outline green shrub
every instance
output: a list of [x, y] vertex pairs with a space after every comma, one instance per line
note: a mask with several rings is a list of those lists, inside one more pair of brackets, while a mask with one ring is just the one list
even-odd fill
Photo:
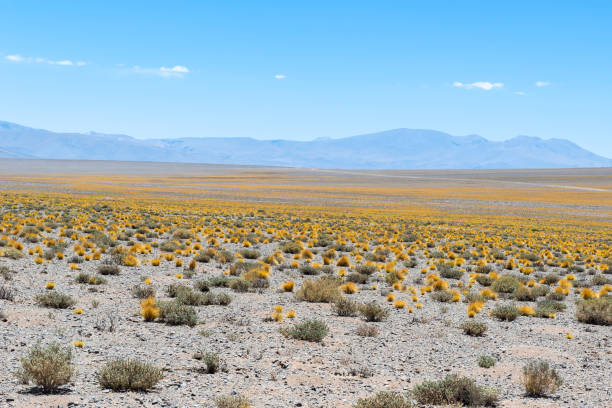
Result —
[[446, 279], [460, 279], [463, 274], [462, 270], [456, 269], [446, 264], [439, 264], [438, 263], [437, 268], [440, 274], [440, 276]]
[[215, 260], [221, 263], [232, 263], [235, 259], [235, 258], [234, 254], [229, 251], [225, 250], [221, 250], [216, 252], [214, 256]]
[[295, 296], [300, 300], [317, 303], [330, 303], [335, 301], [341, 296], [338, 289], [339, 283], [336, 279], [332, 279], [326, 277], [316, 280], [305, 280], [299, 290], [297, 291]]
[[72, 363], [72, 353], [70, 348], [62, 348], [58, 343], [52, 343], [46, 346], [38, 344], [31, 348], [25, 356], [21, 358], [22, 369], [16, 375], [25, 383], [33, 382], [40, 387], [46, 392], [54, 392], [61, 386], [69, 383], [74, 373], [74, 366]]
[[298, 271], [303, 275], [310, 276], [317, 275], [320, 273], [319, 269], [312, 266], [312, 265], [307, 264], [299, 267]]
[[483, 336], [485, 332], [486, 332], [488, 328], [486, 324], [481, 322], [473, 321], [465, 321], [460, 327], [464, 332], [466, 334], [472, 336]]
[[536, 293], [526, 287], [520, 286], [513, 292], [513, 297], [518, 301], [535, 301], [538, 297]]
[[309, 320], [302, 323], [296, 324], [287, 329], [281, 329], [281, 333], [287, 337], [313, 342], [320, 342], [329, 332], [328, 326], [322, 320]]
[[445, 405], [458, 404], [468, 406], [495, 406], [498, 399], [497, 392], [477, 385], [474, 380], [452, 374], [439, 381], [425, 381], [421, 384], [414, 387], [412, 391], [413, 396], [420, 404], [439, 405]]
[[472, 303], [477, 301], [485, 303], [488, 299], [483, 296], [477, 292], [471, 291], [464, 295], [462, 302], [467, 303]]
[[555, 369], [549, 366], [548, 362], [542, 361], [532, 361], [523, 367], [521, 381], [525, 388], [527, 395], [532, 396], [542, 396], [548, 393], [553, 393], [562, 385], [563, 381], [557, 373]]
[[222, 361], [220, 357], [217, 353], [205, 353], [202, 357], [205, 366], [204, 371], [208, 374], [213, 374], [219, 371], [222, 365]]
[[159, 302], [160, 314], [160, 320], [171, 325], [182, 325], [195, 326], [197, 323], [197, 314], [194, 308], [190, 306], [181, 304], [175, 301], [171, 301], [167, 302]]
[[113, 275], [115, 276], [120, 274], [120, 269], [118, 265], [109, 265], [103, 264], [98, 266], [97, 270], [99, 274], [104, 275]]
[[248, 292], [251, 287], [252, 287], [252, 283], [246, 280], [242, 279], [234, 279], [230, 282], [229, 286], [230, 288], [231, 289], [237, 292], [242, 293]]
[[491, 313], [494, 317], [500, 320], [505, 321], [512, 321], [516, 319], [520, 314], [519, 309], [513, 305], [500, 305], [495, 307]]
[[411, 408], [414, 406], [408, 397], [405, 397], [398, 393], [387, 391], [381, 391], [372, 396], [365, 398], [360, 398], [352, 408]]
[[358, 284], [363, 284], [367, 283], [368, 279], [368, 275], [357, 273], [351, 273], [346, 278], [348, 282], [352, 282]]
[[492, 267], [489, 265], [480, 265], [475, 268], [475, 273], [483, 275], [487, 275], [488, 274], [492, 271]]
[[375, 302], [370, 302], [360, 306], [359, 311], [365, 319], [366, 321], [373, 322], [380, 322], [386, 320], [390, 312]]
[[353, 317], [357, 315], [359, 311], [359, 304], [352, 300], [344, 297], [340, 297], [333, 303], [332, 308], [333, 310], [338, 316]]
[[585, 300], [578, 303], [576, 313], [577, 320], [584, 323], [608, 326], [612, 325], [612, 296], [601, 296], [600, 298]]
[[378, 271], [378, 269], [376, 265], [368, 264], [364, 264], [362, 265], [358, 265], [355, 269], [356, 272], [360, 274], [367, 275], [371, 275]]
[[513, 293], [516, 289], [520, 287], [520, 283], [518, 279], [514, 276], [505, 274], [501, 276], [492, 283], [491, 288], [495, 291], [499, 293]]
[[110, 389], [114, 391], [147, 391], [154, 387], [163, 377], [161, 370], [149, 364], [132, 359], [119, 359], [107, 363], [99, 372], [97, 376], [100, 386], [104, 389]]
[[488, 287], [489, 285], [490, 287], [494, 280], [488, 275], [478, 275], [476, 278], [476, 280], [480, 285]]
[[35, 299], [38, 304], [42, 306], [51, 308], [60, 309], [65, 309], [73, 306], [76, 302], [74, 299], [67, 295], [59, 292], [53, 291], [48, 292], [36, 295]]
[[555, 273], [549, 273], [543, 277], [544, 280], [547, 285], [553, 285], [555, 284], [561, 279], [559, 275]]
[[239, 252], [242, 257], [246, 259], [252, 259], [250, 260], [258, 259], [261, 255], [258, 251], [254, 250], [246, 249], [244, 249]]
[[495, 365], [497, 361], [496, 359], [490, 356], [482, 355], [480, 357], [479, 355], [478, 363], [479, 367], [485, 368], [489, 368]]
[[601, 274], [596, 274], [598, 275], [594, 275], [592, 278], [591, 284], [595, 286], [605, 285], [610, 283], [610, 279], [609, 279], [605, 276]]
[[536, 308], [536, 317], [548, 318], [551, 317], [558, 312], [562, 311], [566, 309], [566, 305], [564, 303], [553, 300], [547, 299], [538, 302]]
[[436, 301], [445, 303], [450, 302], [453, 298], [454, 297], [453, 293], [447, 290], [440, 290], [442, 291], [437, 291], [432, 293], [431, 295], [431, 299]]

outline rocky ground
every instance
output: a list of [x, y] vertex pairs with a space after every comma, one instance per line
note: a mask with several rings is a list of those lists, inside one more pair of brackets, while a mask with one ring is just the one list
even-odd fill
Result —
[[[441, 303], [433, 301], [428, 294], [418, 297], [423, 308], [415, 308], [410, 293], [394, 292], [397, 300], [406, 300], [407, 308], [396, 309], [384, 298], [388, 288], [381, 277], [376, 277], [357, 292], [347, 296], [360, 302], [376, 301], [390, 310], [389, 319], [374, 324], [380, 332], [376, 337], [357, 336], [356, 328], [366, 322], [360, 317], [338, 317], [328, 304], [303, 302], [296, 299], [295, 294], [278, 291], [282, 282], [293, 279], [298, 289], [305, 278], [295, 270], [272, 268], [269, 288], [247, 293], [236, 293], [226, 288], [213, 288], [214, 292], [228, 292], [234, 300], [227, 306], [197, 306], [199, 322], [195, 327], [171, 326], [156, 322], [144, 322], [140, 314], [140, 301], [132, 296], [131, 289], [148, 276], [159, 297], [165, 297], [168, 284], [179, 283], [191, 285], [193, 281], [221, 275], [228, 267], [215, 261], [198, 265], [192, 279], [177, 279], [174, 274], [183, 270], [168, 261], [159, 266], [121, 267], [120, 276], [106, 276], [107, 283], [102, 285], [77, 284], [74, 279], [77, 272], [69, 269], [65, 260], [56, 259], [39, 266], [26, 256], [18, 261], [0, 257], [0, 264], [17, 272], [4, 284], [17, 292], [14, 301], [0, 300], [0, 308], [4, 318], [0, 323], [0, 358], [4, 365], [0, 379], [0, 406], [13, 407], [150, 407], [215, 407], [214, 398], [236, 392], [248, 396], [255, 407], [351, 407], [358, 398], [383, 390], [406, 391], [424, 380], [437, 380], [452, 372], [474, 378], [477, 383], [499, 390], [501, 407], [612, 407], [612, 339], [610, 327], [581, 324], [575, 318], [574, 293], [564, 301], [568, 308], [553, 319], [521, 317], [511, 322], [500, 322], [487, 314], [493, 307], [510, 300], [487, 302], [475, 319], [486, 323], [489, 329], [484, 337], [468, 337], [458, 326], [467, 319], [465, 302]], [[77, 376], [60, 394], [44, 395], [31, 386], [22, 384], [11, 374], [20, 368], [20, 359], [34, 343], [56, 341], [67, 346], [78, 340], [83, 341], [83, 348], [74, 347]], [[106, 361], [117, 357], [134, 357], [164, 368], [164, 378], [150, 393], [119, 393], [101, 389], [95, 375]], [[545, 359], [552, 364], [564, 380], [563, 386], [549, 398], [526, 398], [520, 382], [521, 367], [531, 359]], [[278, 329], [312, 318], [325, 320], [331, 332], [320, 344], [284, 338]], [[35, 295], [46, 291], [45, 282], [56, 282], [55, 289], [74, 297], [83, 314], [74, 314], [74, 308], [59, 310], [40, 307], [34, 301]], [[212, 374], [202, 373], [202, 362], [193, 358], [195, 352], [216, 352], [225, 361], [225, 370]], [[296, 317], [282, 322], [266, 321], [277, 304], [285, 311], [295, 310]], [[406, 282], [419, 280], [425, 259], [417, 254], [418, 265], [410, 269]], [[477, 360], [480, 355], [493, 355], [499, 363], [488, 369], [478, 367]], [[81, 271], [94, 275], [101, 260], [80, 263]], [[272, 252], [274, 244], [260, 244], [257, 249], [264, 254]], [[239, 249], [234, 244], [225, 244], [229, 250]], [[469, 278], [465, 273], [461, 280], [466, 284]]]

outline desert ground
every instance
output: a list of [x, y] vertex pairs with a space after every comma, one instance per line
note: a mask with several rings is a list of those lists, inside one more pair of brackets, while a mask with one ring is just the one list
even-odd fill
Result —
[[[165, 163], [0, 159], [0, 357], [5, 364], [0, 377], [0, 406], [13, 407], [377, 407], [374, 396], [381, 391], [400, 396], [403, 402], [388, 407], [486, 405], [509, 407], [612, 407], [612, 240], [612, 168], [590, 169], [435, 171], [385, 171], [333, 170]], [[70, 354], [75, 373], [57, 387], [45, 388], [22, 372], [32, 349], [54, 344]], [[101, 375], [108, 363], [129, 358], [151, 365], [158, 378], [144, 390], [116, 389]], [[540, 393], [527, 392], [524, 366], [544, 361], [561, 381]], [[466, 377], [470, 382], [459, 400], [443, 400], [437, 381]]]

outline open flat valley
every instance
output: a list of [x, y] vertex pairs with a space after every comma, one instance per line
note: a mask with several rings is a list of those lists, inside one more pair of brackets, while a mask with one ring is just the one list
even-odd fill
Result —
[[[248, 400], [253, 407], [380, 407], [494, 405], [505, 407], [612, 407], [612, 169], [371, 171], [134, 162], [0, 159], [0, 357], [4, 363], [0, 384], [0, 407], [241, 407]], [[56, 345], [55, 356], [70, 356], [71, 376], [56, 387], [23, 370], [43, 348]], [[120, 378], [118, 362], [143, 363], [140, 383]], [[399, 405], [373, 405], [373, 398], [380, 392]], [[548, 378], [531, 378], [548, 370], [555, 373]]]

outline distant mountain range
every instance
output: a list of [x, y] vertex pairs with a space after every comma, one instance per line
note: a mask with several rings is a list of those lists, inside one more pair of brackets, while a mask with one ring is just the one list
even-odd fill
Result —
[[174, 162], [279, 166], [311, 168], [366, 169], [478, 169], [608, 167], [612, 166], [612, 160], [592, 153], [565, 139], [543, 139], [536, 137], [520, 136], [501, 142], [491, 141], [477, 135], [455, 136], [434, 130], [398, 129], [338, 139], [320, 138], [312, 141], [258, 140], [251, 138], [187, 138], [165, 139], [136, 139], [129, 136], [94, 133], [57, 133], [0, 121], [0, 158], [29, 158]]

